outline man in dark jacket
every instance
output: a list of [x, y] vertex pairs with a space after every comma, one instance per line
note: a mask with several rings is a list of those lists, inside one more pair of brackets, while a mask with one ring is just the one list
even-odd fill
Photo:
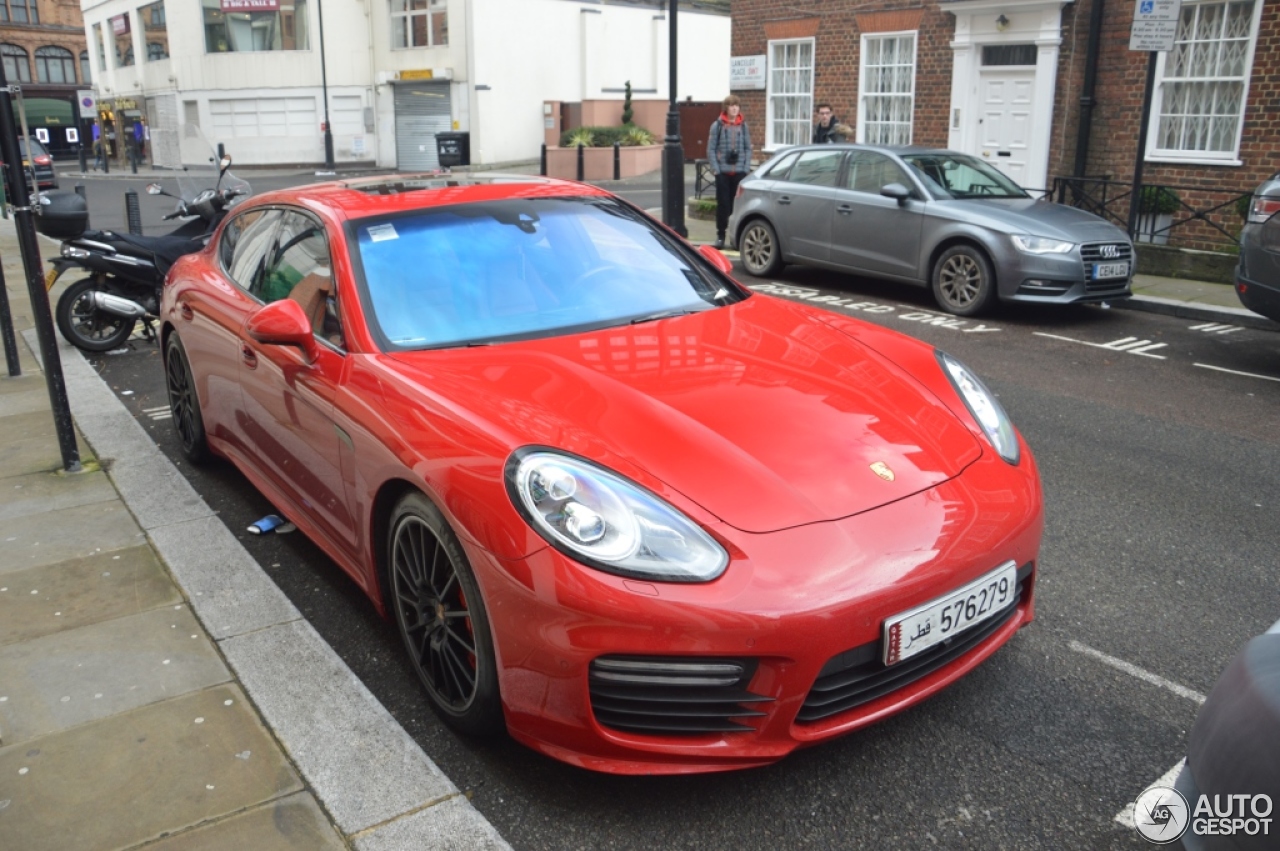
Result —
[[832, 108], [829, 104], [823, 103], [817, 106], [818, 121], [814, 127], [812, 142], [816, 144], [831, 142], [830, 136], [834, 128], [841, 122], [834, 116]]
[[724, 248], [727, 225], [732, 212], [738, 185], [750, 170], [752, 151], [748, 128], [741, 114], [739, 97], [730, 94], [722, 103], [722, 113], [709, 129], [707, 158], [715, 176], [716, 196], [716, 208], [717, 248]]

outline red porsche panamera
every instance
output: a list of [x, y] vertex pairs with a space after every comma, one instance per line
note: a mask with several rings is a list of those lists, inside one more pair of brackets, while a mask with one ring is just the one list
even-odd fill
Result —
[[695, 250], [632, 206], [593, 187], [533, 177], [369, 177], [260, 195], [234, 210], [204, 252], [184, 258], [170, 273], [162, 303], [165, 366], [174, 421], [187, 457], [225, 456], [353, 578], [397, 626], [434, 709], [453, 728], [477, 735], [503, 731], [549, 756], [591, 769], [620, 773], [684, 773], [759, 765], [883, 718], [935, 693], [979, 664], [1030, 620], [1043, 519], [1041, 489], [1033, 457], [994, 398], [963, 364], [923, 343], [872, 325], [749, 292], [729, 278], [729, 261], [712, 249]]

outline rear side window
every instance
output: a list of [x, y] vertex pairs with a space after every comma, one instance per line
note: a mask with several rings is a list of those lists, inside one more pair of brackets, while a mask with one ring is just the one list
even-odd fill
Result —
[[844, 155], [844, 150], [829, 151], [820, 150], [801, 153], [795, 164], [791, 169], [788, 178], [790, 182], [819, 186], [835, 187], [841, 162]]
[[793, 153], [782, 158], [766, 172], [762, 176], [767, 179], [786, 180], [789, 171], [798, 157], [798, 154]]
[[845, 182], [847, 188], [857, 191], [879, 194], [883, 186], [892, 183], [898, 183], [910, 189], [912, 185], [905, 172], [889, 157], [881, 153], [868, 151], [859, 151], [852, 155], [849, 163]]

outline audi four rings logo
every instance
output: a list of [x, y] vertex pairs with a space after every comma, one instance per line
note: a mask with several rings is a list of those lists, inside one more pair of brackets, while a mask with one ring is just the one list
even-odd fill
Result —
[[1118, 258], [1120, 255], [1120, 246], [1112, 244], [1109, 244], [1100, 246], [1100, 253], [1103, 258], [1112, 259]]

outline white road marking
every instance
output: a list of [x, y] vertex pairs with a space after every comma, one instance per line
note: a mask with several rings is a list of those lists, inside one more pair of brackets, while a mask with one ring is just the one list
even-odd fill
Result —
[[1155, 786], [1172, 787], [1185, 762], [1185, 758], [1176, 764], [1166, 773], [1146, 787], [1115, 816], [1114, 820], [1128, 828], [1133, 829], [1135, 825], [1133, 816], [1135, 803], [1142, 793]]
[[1129, 337], [1103, 344], [1095, 343], [1043, 332], [1033, 332], [1033, 335], [1075, 343], [1092, 347], [1128, 353], [1156, 359], [1167, 359], [1162, 355], [1151, 354], [1150, 352], [1167, 346], [1167, 344]]
[[1092, 657], [1104, 663], [1145, 682], [1163, 688], [1198, 704], [1203, 704], [1206, 699], [1205, 695], [1180, 685], [1118, 658], [1109, 655], [1072, 639], [1068, 644], [1069, 649]]
[[1242, 326], [1235, 326], [1227, 324], [1209, 323], [1206, 323], [1189, 327], [1194, 330], [1202, 331], [1206, 333], [1227, 334], [1242, 330]]
[[871, 301], [857, 301], [852, 298], [834, 295], [823, 295], [819, 290], [793, 286], [777, 282], [750, 285], [754, 291], [796, 299], [830, 308], [841, 308], [846, 311], [856, 313], [889, 314], [901, 309], [907, 311], [897, 313], [897, 319], [940, 327], [965, 333], [980, 333], [999, 332], [1001, 328], [981, 324], [971, 325], [970, 321], [947, 314], [941, 314], [924, 311], [909, 305], [894, 306]]
[[1280, 377], [1263, 375], [1234, 370], [1201, 363], [1194, 363], [1193, 366], [1241, 376], [1280, 382]]
[[166, 405], [150, 408], [145, 408], [141, 411], [152, 420], [157, 421], [172, 418], [172, 412], [170, 407]]

